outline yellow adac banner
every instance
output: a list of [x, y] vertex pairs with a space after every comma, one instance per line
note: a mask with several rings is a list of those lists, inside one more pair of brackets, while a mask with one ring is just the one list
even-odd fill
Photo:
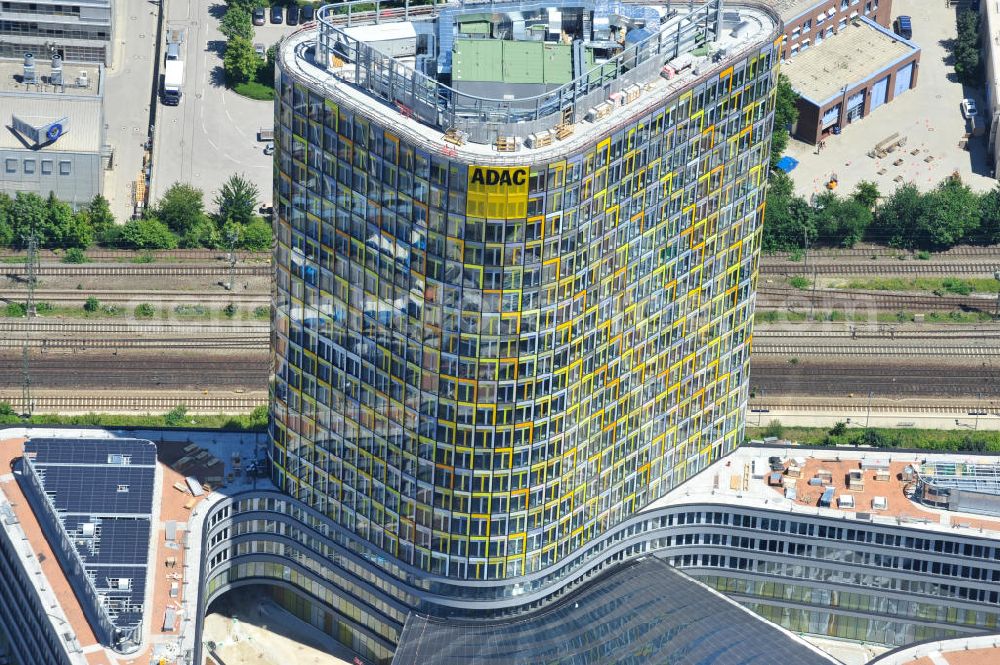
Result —
[[529, 185], [529, 170], [527, 166], [501, 167], [470, 165], [468, 169], [467, 208], [467, 216], [487, 218], [520, 218], [526, 216]]

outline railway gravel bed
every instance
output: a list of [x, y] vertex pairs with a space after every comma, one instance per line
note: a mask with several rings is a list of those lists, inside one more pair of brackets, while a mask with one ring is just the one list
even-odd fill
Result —
[[[108, 350], [80, 353], [35, 351], [30, 354], [30, 370], [32, 387], [42, 390], [49, 389], [111, 390], [115, 391], [171, 389], [208, 390], [216, 388], [254, 390], [266, 390], [270, 363], [266, 352], [199, 349], [196, 353], [125, 351], [116, 353]], [[22, 381], [22, 362], [20, 353], [12, 350], [0, 353], [0, 390], [20, 389]]]
[[760, 265], [760, 273], [762, 277], [789, 276], [835, 275], [839, 276], [860, 275], [899, 275], [922, 276], [954, 276], [958, 275], [992, 277], [998, 263], [972, 262], [931, 263], [922, 261], [910, 262], [891, 261], [880, 263], [845, 263], [841, 261], [826, 262], [766, 262], [762, 261]]
[[[205, 292], [170, 291], [78, 290], [63, 290], [35, 289], [35, 301], [48, 303], [54, 305], [81, 305], [91, 297], [97, 298], [101, 304], [123, 304], [132, 303], [169, 304], [192, 303], [221, 308], [231, 302], [238, 305], [257, 306], [270, 304], [270, 297], [266, 294], [254, 294], [237, 290], [232, 292], [222, 290]], [[25, 290], [0, 289], [0, 301], [22, 303], [26, 300]]]
[[816, 362], [811, 360], [793, 365], [787, 362], [778, 362], [757, 356], [751, 359], [750, 379], [751, 389], [761, 400], [785, 395], [796, 401], [805, 401], [810, 397], [827, 396], [840, 398], [866, 396], [871, 392], [877, 398], [896, 399], [919, 397], [972, 398], [995, 399], [1000, 397], [1000, 368], [985, 366], [957, 366], [945, 363], [925, 363], [906, 365], [888, 365], [873, 363]]
[[992, 312], [996, 309], [996, 298], [990, 295], [974, 296], [943, 296], [863, 290], [803, 289], [771, 287], [765, 286], [757, 291], [757, 310], [786, 309], [804, 309], [810, 307], [822, 310], [861, 310], [875, 307], [891, 311], [909, 310], [926, 311], [969, 311]]

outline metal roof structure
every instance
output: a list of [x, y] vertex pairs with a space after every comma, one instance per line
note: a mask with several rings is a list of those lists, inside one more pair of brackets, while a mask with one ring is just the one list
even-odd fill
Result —
[[763, 619], [657, 558], [649, 557], [616, 567], [555, 604], [534, 614], [515, 619], [484, 622], [462, 622], [411, 614], [406, 621], [392, 665], [524, 665], [556, 662], [562, 665], [647, 665], [651, 663], [733, 665], [772, 665], [779, 662], [800, 665], [828, 665], [838, 662], [792, 634]]
[[96, 632], [104, 634], [108, 644], [120, 651], [130, 651], [140, 642], [146, 591], [154, 492], [156, 479], [156, 447], [152, 442], [138, 439], [76, 439], [40, 438], [27, 441], [24, 446], [24, 462], [26, 493], [37, 505], [35, 514], [46, 519], [47, 535]]

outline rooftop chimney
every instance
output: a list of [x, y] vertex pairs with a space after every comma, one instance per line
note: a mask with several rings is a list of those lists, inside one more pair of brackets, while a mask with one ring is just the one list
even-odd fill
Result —
[[51, 61], [51, 68], [50, 83], [53, 85], [62, 85], [63, 83], [62, 58], [57, 54], [53, 54]]
[[37, 83], [34, 57], [32, 53], [26, 52], [24, 55], [24, 66], [23, 79], [24, 83]]

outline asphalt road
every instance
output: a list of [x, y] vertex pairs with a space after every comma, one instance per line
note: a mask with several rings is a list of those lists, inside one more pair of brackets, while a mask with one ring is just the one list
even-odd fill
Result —
[[[223, 4], [207, 0], [178, 1], [165, 0], [165, 28], [183, 28], [187, 34], [184, 46], [185, 74], [182, 102], [174, 107], [159, 105], [153, 160], [152, 200], [156, 201], [175, 182], [192, 184], [204, 190], [206, 207], [213, 210], [212, 200], [225, 180], [235, 173], [243, 173], [259, 186], [262, 204], [272, 201], [272, 158], [263, 154], [264, 143], [256, 141], [258, 129], [273, 126], [273, 102], [247, 99], [225, 88], [222, 66], [225, 38], [218, 30], [218, 17]], [[255, 40], [269, 45], [294, 28], [268, 25], [257, 29], [259, 33]]]

